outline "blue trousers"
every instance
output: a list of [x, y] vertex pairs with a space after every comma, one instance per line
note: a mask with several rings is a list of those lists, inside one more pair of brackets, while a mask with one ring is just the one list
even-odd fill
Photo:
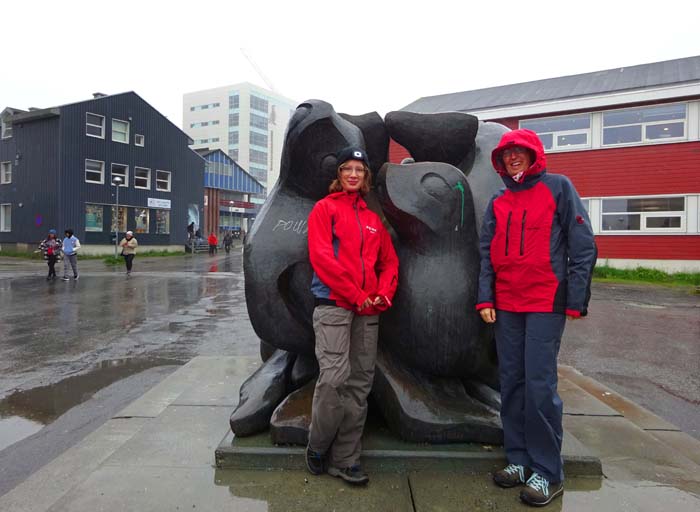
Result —
[[509, 463], [519, 464], [532, 469], [552, 482], [561, 482], [564, 478], [561, 451], [563, 433], [562, 422], [563, 404], [557, 392], [557, 358], [566, 320], [565, 314], [555, 313], [516, 313], [498, 310], [496, 315], [495, 332], [497, 347], [501, 388], [501, 418], [503, 426], [505, 451]]

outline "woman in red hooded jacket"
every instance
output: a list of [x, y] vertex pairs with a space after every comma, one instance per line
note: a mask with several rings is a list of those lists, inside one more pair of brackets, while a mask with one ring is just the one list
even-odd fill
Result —
[[562, 431], [562, 402], [557, 393], [557, 358], [566, 318], [575, 319], [586, 315], [592, 271], [597, 253], [588, 215], [578, 194], [567, 177], [547, 173], [544, 149], [536, 133], [521, 128], [505, 134], [492, 154], [492, 163], [507, 187], [493, 196], [485, 214], [480, 241], [481, 263], [477, 309], [485, 322], [494, 323], [499, 365], [502, 404], [501, 413], [508, 466], [494, 474], [494, 482], [503, 488], [526, 484], [519, 497], [527, 504], [543, 506], [562, 493], [564, 479], [561, 455]]
[[315, 298], [313, 320], [316, 342], [315, 351], [320, 370], [313, 397], [311, 426], [306, 456], [307, 466], [312, 475], [327, 472], [352, 484], [366, 484], [369, 478], [360, 465], [361, 439], [367, 412], [367, 398], [372, 386], [376, 356], [378, 331], [378, 314], [390, 307], [398, 280], [398, 260], [389, 235], [378, 216], [368, 209], [362, 196], [369, 191], [371, 180], [368, 157], [363, 149], [351, 147], [337, 153], [337, 178], [330, 186], [330, 194], [315, 205], [308, 219], [308, 239], [309, 255], [314, 274], [311, 288]]

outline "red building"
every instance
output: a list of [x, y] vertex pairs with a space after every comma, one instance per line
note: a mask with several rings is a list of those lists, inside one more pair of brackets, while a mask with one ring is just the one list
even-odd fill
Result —
[[[546, 149], [549, 172], [565, 174], [571, 179], [587, 205], [599, 249], [599, 263], [624, 268], [641, 266], [673, 271], [700, 271], [700, 56], [471, 91], [420, 98], [402, 110], [423, 113], [453, 111], [468, 112], [481, 120], [499, 122], [513, 129], [528, 128], [538, 133]], [[391, 161], [399, 161], [409, 153], [394, 142], [390, 151]]]

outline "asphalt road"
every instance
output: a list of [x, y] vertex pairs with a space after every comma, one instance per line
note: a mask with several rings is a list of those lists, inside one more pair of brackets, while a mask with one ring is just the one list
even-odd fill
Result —
[[[195, 355], [257, 355], [259, 345], [246, 314], [240, 248], [228, 254], [135, 259], [133, 276], [126, 278], [123, 267], [108, 268], [99, 260], [80, 261], [81, 280], [46, 282], [44, 263], [0, 257], [0, 491], [1, 495], [80, 439]], [[594, 284], [589, 318], [568, 322], [559, 360], [600, 381], [700, 439], [700, 296], [689, 290], [658, 287]]]

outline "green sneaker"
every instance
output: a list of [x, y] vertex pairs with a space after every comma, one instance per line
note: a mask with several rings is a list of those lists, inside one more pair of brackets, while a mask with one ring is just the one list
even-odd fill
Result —
[[525, 487], [520, 493], [520, 499], [526, 504], [534, 506], [544, 506], [548, 504], [555, 498], [562, 495], [564, 490], [563, 486], [563, 482], [553, 483], [537, 473], [535, 471], [527, 482]]

